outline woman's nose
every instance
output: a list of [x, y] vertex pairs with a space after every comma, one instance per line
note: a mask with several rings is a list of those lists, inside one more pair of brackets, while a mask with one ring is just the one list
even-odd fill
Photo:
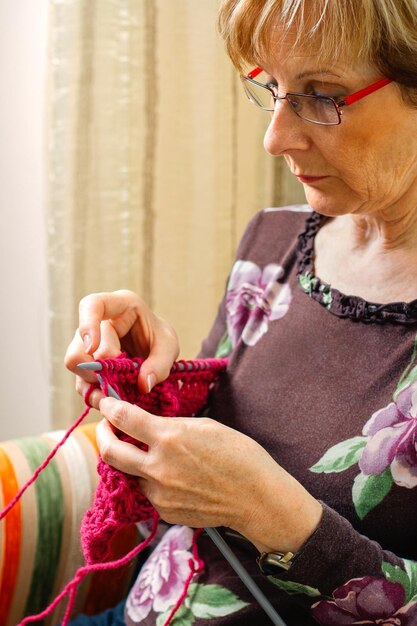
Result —
[[286, 99], [278, 99], [275, 104], [275, 109], [271, 116], [271, 120], [264, 136], [264, 149], [273, 156], [280, 156], [293, 150], [304, 150], [308, 148], [310, 144], [306, 126], [308, 123], [297, 116]]

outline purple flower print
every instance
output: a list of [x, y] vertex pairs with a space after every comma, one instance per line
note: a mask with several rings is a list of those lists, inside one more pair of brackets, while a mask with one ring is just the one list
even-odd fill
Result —
[[263, 270], [257, 265], [250, 261], [239, 260], [235, 263], [231, 273], [227, 289], [226, 303], [227, 313], [227, 331], [234, 348], [241, 337], [245, 344], [252, 346], [267, 332], [269, 321], [280, 319], [287, 313], [291, 299], [291, 291], [289, 285], [277, 282], [283, 273], [283, 268], [276, 264], [268, 264]]
[[375, 625], [382, 626], [415, 626], [417, 622], [417, 602], [410, 602], [404, 606], [405, 594], [403, 586], [399, 583], [391, 582], [383, 578], [366, 577], [351, 580], [333, 592], [333, 601], [324, 600], [312, 605], [312, 613], [315, 619], [323, 626], [352, 626], [356, 625], [367, 626]]
[[382, 473], [389, 466], [395, 483], [403, 487], [412, 488], [417, 486], [417, 382], [414, 382], [401, 391], [395, 401], [373, 414], [364, 427], [363, 434], [371, 437], [363, 450], [359, 462], [359, 466], [363, 473], [367, 475]]
[[189, 561], [194, 559], [190, 550], [192, 543], [193, 533], [192, 529], [182, 526], [173, 526], [165, 534], [160, 542], [142, 568], [128, 598], [126, 609], [129, 616], [134, 622], [140, 622], [145, 619], [152, 609], [157, 613], [165, 612], [176, 602], [183, 590], [184, 582], [190, 571]]

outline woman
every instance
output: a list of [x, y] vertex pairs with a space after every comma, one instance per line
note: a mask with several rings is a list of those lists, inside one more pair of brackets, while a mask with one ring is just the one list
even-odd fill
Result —
[[[94, 392], [93, 401], [104, 416], [97, 433], [101, 452], [107, 463], [137, 476], [143, 491], [171, 527], [157, 549], [169, 554], [164, 579], [153, 556], [129, 595], [124, 618], [127, 624], [161, 624], [179, 595], [175, 569], [191, 550], [188, 527], [225, 526], [237, 555], [289, 625], [417, 624], [417, 496], [417, 366], [417, 0], [223, 0], [220, 12], [220, 30], [236, 67], [257, 67], [242, 82], [251, 102], [272, 110], [264, 144], [271, 156], [283, 156], [304, 187], [309, 206], [264, 211], [255, 215], [242, 239], [216, 321], [202, 348], [201, 357], [230, 353], [228, 375], [213, 395], [209, 418], [167, 420]], [[90, 295], [80, 303], [80, 324], [67, 355], [67, 366], [77, 374], [77, 389], [82, 395], [94, 377], [77, 371], [77, 362], [117, 354], [121, 348], [147, 357], [137, 383], [144, 392], [165, 378], [179, 350], [175, 332], [130, 291]], [[271, 623], [206, 536], [201, 538], [200, 551], [207, 568], [195, 581], [194, 594], [182, 610], [181, 624], [267, 624]], [[150, 444], [146, 454], [114, 437], [114, 427]], [[276, 565], [259, 568], [256, 559], [258, 553], [275, 553]]]

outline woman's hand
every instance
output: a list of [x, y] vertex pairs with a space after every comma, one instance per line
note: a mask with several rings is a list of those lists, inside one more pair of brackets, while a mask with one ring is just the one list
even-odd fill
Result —
[[[197, 527], [227, 526], [243, 534], [262, 551], [280, 550], [296, 552], [314, 531], [321, 519], [322, 507], [297, 481], [281, 468], [262, 447], [246, 435], [208, 418], [171, 418], [155, 416], [131, 404], [110, 398], [100, 400], [100, 411], [106, 418], [98, 425], [97, 438], [103, 460], [122, 471], [139, 477], [141, 490], [154, 506], [165, 521]], [[116, 428], [147, 444], [150, 448], [146, 452], [116, 437]]]
[[[169, 324], [154, 314], [138, 295], [128, 290], [122, 290], [113, 292], [92, 294], [82, 299], [79, 306], [79, 326], [65, 356], [65, 366], [77, 375], [76, 389], [83, 397], [91, 383], [96, 382], [94, 373], [77, 368], [78, 363], [116, 356], [122, 351], [127, 351], [130, 356], [139, 356], [145, 359], [138, 375], [138, 387], [142, 393], [147, 393], [157, 383], [162, 381], [168, 376], [173, 363], [179, 354], [178, 340], [175, 332]], [[90, 402], [96, 409], [103, 395], [99, 389], [90, 396]]]

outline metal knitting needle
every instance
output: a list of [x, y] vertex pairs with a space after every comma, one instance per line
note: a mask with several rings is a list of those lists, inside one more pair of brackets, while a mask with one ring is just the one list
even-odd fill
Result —
[[[244, 584], [271, 620], [275, 626], [287, 626], [268, 599], [264, 594], [228, 545], [216, 528], [205, 528], [204, 530], [214, 543]], [[121, 401], [120, 397], [109, 383], [107, 386], [109, 396]], [[101, 376], [97, 374], [98, 381], [102, 385], [103, 381]], [[93, 363], [80, 364], [83, 365], [102, 365]], [[98, 370], [91, 367], [84, 367], [83, 369]]]
[[[90, 362], [80, 363], [76, 366], [82, 369], [90, 371], [100, 371], [104, 368], [101, 363], [93, 361], [94, 362]], [[184, 371], [186, 366], [184, 363], [178, 362], [175, 365], [175, 370]], [[193, 371], [193, 367], [191, 363], [188, 363], [187, 366], [188, 371]], [[138, 368], [138, 363], [134, 362], [135, 368]], [[205, 366], [208, 368], [211, 366], [207, 365]]]
[[275, 626], [287, 626], [268, 599], [261, 590], [254, 580], [247, 571], [218, 531], [214, 528], [204, 528], [205, 531], [215, 544], [245, 585]]
[[[94, 371], [101, 371], [103, 368], [102, 364], [98, 362], [94, 361], [90, 362], [79, 363], [77, 366], [78, 367], [85, 370]], [[139, 365], [135, 362], [134, 361], [134, 366], [136, 369]]]
[[[110, 384], [107, 384], [108, 396], [114, 398], [118, 400], [121, 400], [120, 396], [117, 393], [114, 389]], [[103, 386], [104, 382], [102, 378], [99, 374], [97, 374], [97, 378], [101, 386]]]

